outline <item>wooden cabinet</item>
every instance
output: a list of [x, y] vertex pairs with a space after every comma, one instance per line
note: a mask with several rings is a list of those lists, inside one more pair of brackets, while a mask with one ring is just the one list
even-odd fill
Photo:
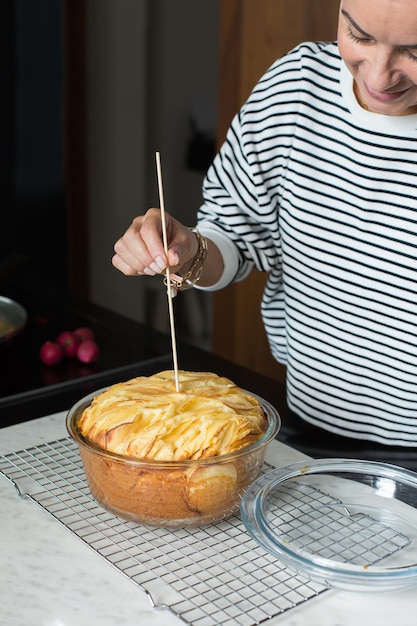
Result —
[[[313, 40], [331, 41], [336, 37], [339, 0], [220, 0], [220, 48], [218, 126], [218, 144], [222, 143], [232, 118], [246, 99], [259, 78], [274, 60], [302, 41]], [[270, 377], [285, 380], [285, 368], [274, 360], [270, 352], [260, 314], [260, 303], [266, 277], [258, 272], [253, 272], [245, 281], [233, 285], [215, 294], [213, 313], [213, 349], [215, 353]]]

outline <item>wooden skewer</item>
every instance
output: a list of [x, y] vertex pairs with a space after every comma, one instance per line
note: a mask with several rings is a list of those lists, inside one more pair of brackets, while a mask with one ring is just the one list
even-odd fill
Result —
[[[170, 270], [168, 264], [165, 271], [167, 290], [171, 338], [173, 358], [176, 392], [179, 392], [179, 380], [178, 363], [174, 317], [173, 304], [173, 300]], [[163, 243], [166, 256], [168, 259], [168, 249], [166, 227], [165, 211], [162, 178], [160, 153], [156, 151], [156, 159], [157, 175], [159, 194], [162, 225]]]

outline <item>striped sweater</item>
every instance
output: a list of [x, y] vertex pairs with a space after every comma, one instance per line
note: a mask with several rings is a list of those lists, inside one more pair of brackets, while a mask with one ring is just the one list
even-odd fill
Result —
[[383, 116], [362, 110], [353, 95], [352, 78], [339, 55], [336, 43], [306, 43], [288, 53], [267, 71], [233, 121], [225, 142], [208, 172], [203, 187], [204, 203], [198, 214], [199, 229], [217, 242], [227, 263], [224, 277], [215, 288], [244, 277], [254, 268], [269, 274], [261, 306], [264, 323], [273, 357], [287, 365], [287, 390], [289, 407], [302, 418], [322, 428], [345, 436], [396, 445], [417, 447], [417, 115], [398, 117]]

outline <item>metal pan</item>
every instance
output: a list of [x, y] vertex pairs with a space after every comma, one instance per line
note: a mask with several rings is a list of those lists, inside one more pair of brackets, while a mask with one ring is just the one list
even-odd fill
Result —
[[8, 340], [15, 336], [23, 329], [27, 322], [27, 312], [20, 304], [6, 297], [0, 296], [0, 343]]

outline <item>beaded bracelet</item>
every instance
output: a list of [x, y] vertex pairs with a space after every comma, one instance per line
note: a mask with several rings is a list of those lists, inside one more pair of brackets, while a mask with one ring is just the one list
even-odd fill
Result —
[[[184, 276], [180, 276], [176, 274], [171, 275], [171, 287], [177, 291], [184, 291], [193, 287], [200, 279], [207, 254], [207, 241], [199, 232], [195, 227], [192, 230], [198, 242], [198, 249], [191, 266]], [[164, 284], [166, 284], [166, 277], [164, 280]]]

